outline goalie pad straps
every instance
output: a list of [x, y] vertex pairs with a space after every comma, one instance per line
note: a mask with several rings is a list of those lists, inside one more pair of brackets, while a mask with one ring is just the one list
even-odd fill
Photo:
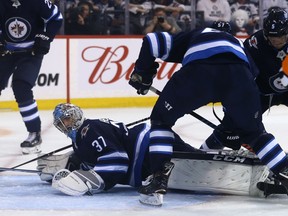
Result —
[[53, 179], [53, 183], [52, 186], [58, 190], [68, 195], [75, 196], [80, 196], [85, 194], [92, 195], [101, 192], [105, 188], [105, 184], [103, 180], [100, 175], [99, 175], [93, 170], [86, 171], [82, 170], [75, 170], [69, 174], [65, 177], [60, 179], [57, 181], [55, 177], [57, 173], [55, 175]]

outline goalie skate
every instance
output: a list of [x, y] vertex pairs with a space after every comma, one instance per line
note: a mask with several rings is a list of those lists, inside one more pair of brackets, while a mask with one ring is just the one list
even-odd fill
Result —
[[20, 144], [21, 149], [23, 154], [29, 154], [40, 153], [41, 151], [41, 145], [42, 141], [40, 132], [30, 132], [27, 139]]

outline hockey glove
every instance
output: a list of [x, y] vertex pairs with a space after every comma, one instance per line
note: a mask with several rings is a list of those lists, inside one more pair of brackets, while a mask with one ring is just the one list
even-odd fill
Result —
[[153, 82], [154, 76], [155, 78], [157, 71], [158, 66], [159, 68], [159, 64], [156, 62], [154, 62], [152, 67], [150, 69], [146, 70], [140, 70], [135, 67], [135, 68], [130, 77], [129, 84], [136, 89], [138, 94], [145, 95], [148, 93], [149, 89]]
[[80, 167], [81, 162], [74, 152], [70, 150], [70, 152], [64, 154], [58, 155], [53, 155], [46, 157], [37, 160], [37, 170], [41, 171], [39, 174], [41, 180], [50, 182], [52, 179], [55, 173], [61, 169], [68, 169], [69, 171], [73, 171], [79, 169]]
[[47, 36], [43, 34], [37, 34], [35, 37], [35, 41], [34, 43], [33, 50], [32, 54], [35, 55], [44, 55], [48, 53], [50, 49], [50, 38]]
[[206, 145], [211, 149], [223, 149], [223, 147], [227, 147], [232, 149], [235, 150], [239, 150], [241, 147], [241, 139], [238, 133], [229, 131], [223, 131], [223, 129], [218, 127], [213, 132], [213, 134], [206, 139]]

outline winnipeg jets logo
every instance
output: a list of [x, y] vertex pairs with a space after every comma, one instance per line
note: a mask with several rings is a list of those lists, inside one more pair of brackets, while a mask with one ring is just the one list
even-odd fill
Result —
[[88, 125], [84, 127], [81, 131], [81, 138], [84, 138], [86, 135], [90, 127], [89, 123]]
[[11, 0], [13, 4], [11, 5], [17, 9], [21, 4], [19, 1], [20, 0]]
[[16, 42], [25, 40], [29, 35], [31, 30], [31, 26], [30, 26], [29, 22], [24, 19], [20, 17], [15, 17], [8, 19], [6, 23], [6, 27], [8, 34], [9, 38], [13, 41]]

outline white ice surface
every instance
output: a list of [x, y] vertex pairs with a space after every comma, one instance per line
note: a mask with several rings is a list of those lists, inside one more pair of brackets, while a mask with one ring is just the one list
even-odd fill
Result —
[[[191, 192], [179, 191], [170, 191], [164, 198], [164, 203], [162, 207], [150, 207], [142, 205], [138, 201], [138, 195], [134, 188], [119, 186], [108, 192], [92, 196], [72, 197], [62, 194], [54, 189], [47, 183], [41, 181], [37, 174], [31, 174], [20, 172], [9, 172], [0, 172], [0, 216], [46, 216], [51, 215], [68, 216], [88, 216], [93, 215], [106, 216], [135, 216], [139, 215], [144, 216], [150, 215], [155, 216], [201, 215], [206, 216], [212, 215], [235, 216], [239, 215], [268, 216], [286, 216], [288, 212], [288, 197], [284, 195], [272, 196], [266, 199], [242, 196], [195, 194]], [[19, 145], [27, 136], [24, 125], [18, 112], [0, 111], [0, 167], [12, 167], [37, 157], [37, 155], [22, 155]], [[212, 132], [211, 128], [202, 122], [189, 115], [186, 115], [176, 123], [173, 129], [187, 142], [191, 144], [195, 147], [199, 147], [205, 138]], [[85, 117], [94, 118], [106, 117], [115, 120], [122, 121], [127, 124], [149, 116], [151, 108], [127, 108], [123, 109], [84, 109]], [[263, 118], [267, 130], [273, 133], [285, 151], [288, 151], [287, 140], [288, 109], [282, 106], [278, 107], [273, 107], [269, 115], [264, 114]], [[48, 111], [40, 111], [42, 122], [43, 133], [42, 135], [43, 141], [42, 148], [44, 154], [68, 145], [70, 145], [70, 140], [55, 129], [52, 125], [52, 110]], [[218, 124], [218, 122], [212, 113], [212, 107], [204, 107], [195, 111], [214, 124]], [[35, 170], [36, 166], [36, 162], [32, 162], [18, 168]], [[216, 107], [216, 111], [220, 117], [222, 115], [221, 107]]]

